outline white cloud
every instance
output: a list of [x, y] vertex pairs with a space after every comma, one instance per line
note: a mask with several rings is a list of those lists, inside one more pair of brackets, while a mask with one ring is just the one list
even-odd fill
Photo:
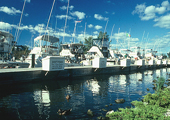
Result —
[[97, 20], [102, 20], [107, 21], [109, 19], [105, 17], [103, 17], [103, 16], [98, 14], [94, 14], [94, 18], [99, 19]]
[[[60, 19], [65, 19], [66, 17], [66, 15], [57, 15], [56, 17]], [[75, 19], [73, 17], [69, 16], [67, 16], [67, 19]]]
[[21, 13], [21, 11], [20, 10], [16, 10], [14, 7], [10, 8], [9, 8], [5, 6], [1, 6], [3, 7], [0, 7], [0, 11], [3, 12], [4, 12], [10, 15], [16, 15], [17, 13]]
[[4, 30], [9, 29], [9, 30], [13, 28], [12, 27], [9, 23], [1, 22], [0, 23], [0, 29]]
[[91, 28], [94, 26], [91, 24], [89, 24], [88, 27]]
[[127, 33], [125, 32], [121, 32], [119, 33], [115, 33], [112, 37], [111, 35], [110, 39], [121, 40], [125, 41], [136, 42], [140, 40], [138, 38], [134, 38], [127, 36]]
[[154, 20], [156, 22], [158, 22], [153, 26], [158, 26], [158, 27], [170, 29], [170, 14], [167, 15], [163, 16], [161, 16], [161, 17]]
[[[10, 15], [14, 15], [22, 13], [21, 12], [21, 11], [16, 9], [13, 7], [9, 8], [5, 6], [1, 6], [3, 7], [0, 7], [0, 12], [4, 12]], [[28, 16], [27, 12], [25, 15], [26, 16]]]
[[55, 32], [54, 35], [57, 35], [59, 37], [63, 37], [63, 36], [67, 37], [71, 37], [71, 35], [63, 32]]
[[68, 0], [59, 0], [62, 2], [68, 2]]
[[107, 14], [110, 12], [106, 11], [104, 12]]
[[120, 39], [124, 40], [126, 36], [126, 33], [124, 32], [119, 32], [121, 33], [116, 33], [112, 36], [109, 38], [113, 39], [113, 38], [117, 40], [117, 39], [121, 40]]
[[102, 29], [102, 26], [97, 25], [96, 24], [95, 29], [100, 30], [98, 29]]
[[167, 1], [163, 1], [161, 5], [164, 7], [165, 7], [169, 9], [170, 5], [168, 0]]
[[115, 13], [116, 12], [112, 12], [113, 16]]
[[65, 6], [60, 7], [61, 10], [66, 10], [68, 8]]
[[[44, 24], [37, 24], [36, 26], [30, 25], [21, 25], [19, 29], [22, 30], [28, 30], [33, 33], [35, 34], [38, 33], [44, 34], [45, 33], [49, 33], [51, 35], [57, 35], [59, 37], [64, 37], [62, 36], [71, 37], [71, 35], [63, 32], [56, 32], [53, 28], [49, 27], [48, 26], [48, 30], [46, 30], [46, 25]], [[4, 31], [9, 30], [11, 30], [13, 28], [18, 29], [18, 26], [16, 25], [11, 24], [2, 22], [0, 22], [0, 29], [2, 30], [6, 30]]]
[[159, 7], [160, 5], [155, 6], [153, 5], [146, 7], [145, 3], [141, 4], [136, 6], [134, 11], [132, 12], [133, 16], [135, 14], [139, 14], [139, 16], [141, 19], [142, 20], [148, 20], [153, 19], [159, 17], [155, 14], [159, 14], [159, 15], [163, 14], [168, 11], [170, 10], [170, 5], [168, 1], [163, 1], [161, 5], [163, 6]]
[[30, 0], [26, 0], [26, 2], [30, 3], [32, 1]]
[[166, 12], [166, 7], [158, 7], [157, 6], [156, 11], [158, 14], [162, 14]]
[[133, 16], [135, 14], [141, 14], [139, 15], [143, 14], [144, 10], [145, 12], [146, 7], [145, 3], [143, 4], [139, 4], [141, 5], [136, 4], [138, 5], [136, 6], [134, 11], [132, 12]]
[[97, 34], [98, 36], [99, 32], [98, 31], [94, 31], [93, 34]]
[[74, 7], [75, 6], [73, 6], [68, 7], [70, 8], [71, 11]]
[[84, 39], [84, 34], [79, 34], [77, 38], [79, 41], [84, 41], [85, 37]]
[[153, 13], [149, 14], [148, 14], [139, 18], [141, 18], [141, 20], [148, 20], [152, 19], [156, 17], [154, 13], [152, 14]]
[[[61, 10], [67, 10], [67, 7], [65, 6], [60, 7]], [[71, 11], [74, 7], [75, 6], [70, 6], [69, 8]]]
[[73, 16], [76, 16], [80, 19], [84, 19], [85, 17], [85, 13], [83, 12], [76, 11], [74, 12], [69, 13]]
[[155, 13], [155, 6], [152, 5], [147, 7], [146, 8], [144, 13], [147, 14]]
[[130, 41], [135, 42], [139, 41], [139, 39], [137, 38], [127, 38], [127, 40], [130, 39]]

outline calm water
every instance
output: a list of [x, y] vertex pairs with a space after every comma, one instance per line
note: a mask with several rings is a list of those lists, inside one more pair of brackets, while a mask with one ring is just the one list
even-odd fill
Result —
[[[136, 73], [125, 75], [107, 75], [89, 76], [85, 76], [71, 79], [63, 80], [58, 80], [56, 79], [52, 80], [33, 83], [26, 83], [18, 85], [4, 85], [0, 87], [0, 117], [5, 119], [16, 120], [14, 119], [23, 120], [52, 120], [65, 119], [69, 120], [80, 119], [97, 119], [98, 116], [105, 116], [106, 112], [101, 109], [111, 110], [110, 109], [116, 110], [121, 107], [125, 108], [127, 106], [131, 106], [131, 101], [138, 100], [148, 93], [154, 93], [152, 80], [158, 76], [162, 76], [166, 78], [166, 79], [170, 76], [165, 74], [170, 72], [170, 68], [162, 68], [164, 69], [152, 70], [148, 70], [141, 73]], [[59, 116], [57, 112], [59, 108], [60, 109], [71, 109], [72, 109], [71, 113], [66, 116]], [[126, 102], [123, 104], [116, 104], [115, 101], [118, 98], [124, 98]], [[94, 112], [94, 117], [87, 116], [87, 110], [90, 109]], [[68, 102], [65, 98], [68, 93], [72, 97]], [[144, 81], [138, 81], [138, 79], [142, 79]], [[151, 91], [146, 91], [148, 87]], [[106, 104], [110, 107], [105, 107]], [[112, 106], [108, 104], [112, 103]]]

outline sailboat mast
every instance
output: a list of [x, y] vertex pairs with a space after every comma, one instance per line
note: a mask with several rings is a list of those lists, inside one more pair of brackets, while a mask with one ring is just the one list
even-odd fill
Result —
[[[145, 51], [146, 49], [148, 42], [147, 40], [149, 35], [149, 33], [148, 31], [146, 42], [145, 47]], [[146, 55], [146, 50], [145, 53]]]
[[[118, 37], [117, 39], [116, 50], [118, 47]], [[120, 29], [119, 27], [118, 31], [118, 35], [119, 35]]]
[[85, 38], [86, 26], [87, 22], [85, 22], [85, 26], [84, 33], [84, 38]]
[[111, 35], [112, 38], [112, 35], [115, 24], [114, 24], [112, 28]]
[[106, 22], [104, 33], [102, 41], [102, 47], [103, 45], [104, 37], [106, 30], [108, 22], [108, 21], [107, 19], [107, 24]]
[[26, 0], [24, 2], [24, 3], [21, 15], [19, 24], [18, 29], [16, 33], [16, 43], [18, 38], [19, 32], [19, 31], [21, 23], [24, 10], [25, 6]]
[[67, 17], [68, 13], [69, 3], [70, 0], [68, 0], [67, 10], [65, 22], [64, 31], [63, 39], [62, 43], [64, 43], [65, 31], [67, 23]]
[[24, 3], [21, 15], [19, 25], [17, 30], [15, 34], [16, 38], [16, 42], [14, 44], [11, 48], [10, 52], [8, 53], [11, 53], [13, 48], [17, 42], [19, 34], [19, 31], [20, 27], [23, 14], [25, 6], [26, 0], [24, 2]]
[[[130, 39], [129, 37], [128, 46], [128, 50], [130, 46], [129, 47]], [[130, 35], [131, 29], [130, 27], [129, 31], [129, 35]]]

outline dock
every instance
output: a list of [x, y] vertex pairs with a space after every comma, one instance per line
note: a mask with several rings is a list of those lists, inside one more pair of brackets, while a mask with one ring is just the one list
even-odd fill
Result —
[[64, 70], [58, 71], [43, 71], [41, 67], [39, 68], [16, 68], [0, 69], [0, 74], [1, 78], [0, 81], [0, 85], [7, 84], [25, 82], [29, 82], [38, 80], [53, 79], [57, 80], [58, 79], [68, 78], [72, 77], [83, 76], [91, 75], [106, 74], [119, 74], [135, 72], [141, 72], [145, 70], [159, 69], [161, 68], [170, 67], [170, 64], [166, 64], [168, 65], [145, 65], [141, 66], [137, 65], [132, 65], [125, 67], [123, 67], [119, 65], [106, 66], [106, 68], [94, 68], [91, 66], [79, 66], [69, 67], [65, 67]]

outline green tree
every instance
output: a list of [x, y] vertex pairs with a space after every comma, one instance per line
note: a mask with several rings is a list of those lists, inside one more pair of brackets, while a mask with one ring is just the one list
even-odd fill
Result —
[[88, 53], [87, 52], [92, 46], [93, 37], [92, 37], [87, 38], [89, 39], [85, 38], [84, 47], [84, 53]]
[[160, 54], [163, 56], [162, 59], [166, 59], [167, 57], [167, 55], [165, 54]]
[[98, 37], [98, 39], [104, 39], [109, 40], [109, 35], [107, 35], [107, 32], [103, 33], [104, 32], [100, 31]]
[[168, 55], [168, 58], [170, 58], [170, 52], [166, 54]]
[[[84, 49], [84, 53], [88, 53], [86, 52], [92, 47], [93, 43], [93, 37], [92, 36], [88, 38], [85, 38], [84, 47], [83, 51]], [[102, 39], [109, 40], [109, 35], [107, 35], [107, 32], [103, 33], [104, 32], [100, 31], [98, 36], [97, 39]]]
[[30, 50], [27, 50], [30, 48], [27, 46], [22, 46], [21, 49], [14, 49], [13, 47], [12, 52], [14, 57], [15, 56], [16, 59], [21, 59], [19, 58], [23, 55], [27, 56], [30, 52]]

